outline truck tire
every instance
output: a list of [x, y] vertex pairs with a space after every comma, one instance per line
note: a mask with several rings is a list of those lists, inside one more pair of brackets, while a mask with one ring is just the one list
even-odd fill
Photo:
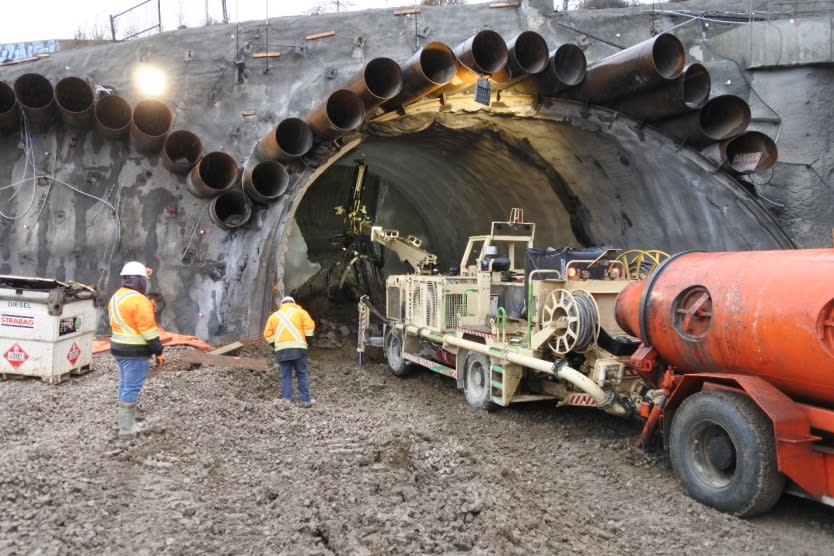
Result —
[[385, 347], [385, 356], [391, 371], [396, 377], [404, 377], [410, 374], [412, 367], [403, 356], [403, 343], [402, 332], [393, 328], [386, 336]]
[[489, 411], [495, 410], [498, 406], [490, 398], [490, 364], [489, 359], [486, 355], [478, 353], [471, 353], [466, 357], [464, 369], [464, 391], [467, 401], [472, 407]]
[[764, 513], [773, 507], [783, 492], [786, 478], [777, 470], [775, 441], [771, 423], [750, 398], [743, 394], [731, 392], [699, 392], [686, 399], [675, 413], [671, 426], [669, 448], [672, 466], [681, 484], [689, 495], [700, 502], [725, 512], [744, 517]]

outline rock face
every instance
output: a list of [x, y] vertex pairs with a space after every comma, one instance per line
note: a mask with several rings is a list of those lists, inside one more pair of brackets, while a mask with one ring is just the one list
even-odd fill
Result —
[[[304, 156], [281, 160], [289, 180], [254, 205], [243, 195], [242, 176], [251, 175], [261, 158], [256, 145], [285, 120], [319, 114], [336, 92], [380, 56], [404, 63], [418, 47], [437, 40], [454, 47], [482, 28], [496, 31], [507, 41], [523, 30], [537, 31], [552, 49], [567, 42], [579, 45], [590, 63], [618, 51], [608, 43], [632, 45], [686, 20], [679, 10], [696, 10], [695, 2], [679, 3], [662, 16], [637, 9], [552, 13], [552, 3], [535, 0], [516, 8], [422, 7], [419, 16], [398, 16], [387, 10], [270, 20], [268, 36], [282, 56], [258, 59], [268, 33], [262, 21], [174, 31], [131, 42], [65, 50], [36, 62], [0, 68], [0, 79], [11, 86], [24, 74], [41, 74], [53, 85], [72, 75], [97, 90], [108, 87], [131, 107], [144, 135], [118, 133], [121, 112], [116, 107], [96, 115], [112, 125], [83, 127], [84, 118], [28, 117], [24, 128], [0, 136], [0, 221], [0, 273], [68, 279], [96, 285], [103, 301], [118, 287], [118, 271], [125, 260], [138, 259], [156, 269], [152, 286], [166, 306], [159, 318], [164, 327], [213, 339], [258, 334], [276, 293], [311, 290], [304, 283], [320, 267], [324, 272], [338, 251], [331, 240], [342, 231], [343, 219], [332, 211], [349, 197], [355, 160], [368, 163], [371, 198], [364, 199], [375, 222], [423, 237], [425, 246], [438, 254], [441, 269], [454, 266], [467, 235], [485, 232], [491, 220], [506, 218], [511, 207], [525, 207], [527, 219], [536, 222], [540, 246], [606, 243], [628, 248], [736, 250], [830, 245], [831, 202], [831, 106], [821, 91], [831, 90], [831, 73], [785, 51], [788, 68], [775, 63], [763, 49], [767, 36], [737, 34], [734, 25], [714, 23], [702, 34], [697, 22], [675, 28], [690, 61], [702, 62], [712, 75], [712, 96], [734, 94], [750, 102], [754, 127], [778, 139], [780, 163], [766, 175], [734, 179], [684, 143], [645, 124], [605, 108], [564, 100], [493, 94], [490, 106], [473, 103], [471, 90], [384, 113], [371, 109], [360, 127], [342, 136], [318, 140]], [[138, 65], [155, 65], [164, 71], [168, 89], [150, 106], [131, 77]], [[178, 131], [189, 140], [166, 146], [164, 135]], [[234, 62], [242, 48], [245, 69], [239, 74]], [[336, 34], [317, 39], [306, 38], [332, 29]], [[65, 96], [85, 89], [75, 81]], [[336, 110], [324, 111], [332, 119], [345, 115]], [[194, 144], [203, 156], [195, 162]], [[769, 72], [757, 70], [766, 60]]]

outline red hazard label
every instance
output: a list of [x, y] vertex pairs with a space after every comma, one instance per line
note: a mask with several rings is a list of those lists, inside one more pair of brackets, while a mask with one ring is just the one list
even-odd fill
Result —
[[73, 366], [79, 358], [81, 353], [79, 348], [74, 342], [70, 348], [67, 354], [67, 359]]
[[29, 357], [28, 355], [19, 344], [15, 343], [4, 353], [3, 357], [16, 369], [20, 367]]

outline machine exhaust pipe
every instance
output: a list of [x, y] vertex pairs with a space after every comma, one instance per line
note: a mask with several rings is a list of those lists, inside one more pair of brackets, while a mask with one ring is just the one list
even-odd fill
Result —
[[729, 172], [738, 175], [748, 174], [771, 169], [778, 160], [778, 150], [774, 141], [766, 134], [756, 131], [748, 131], [738, 136], [718, 143], [712, 144], [705, 148], [702, 154], [720, 166], [726, 164]]
[[90, 128], [93, 122], [93, 112], [95, 101], [93, 90], [85, 80], [77, 77], [67, 77], [60, 80], [55, 87], [55, 99], [65, 126], [79, 128]]
[[343, 88], [350, 90], [357, 94], [362, 101], [366, 114], [373, 111], [387, 101], [399, 94], [403, 86], [403, 74], [399, 64], [389, 58], [381, 57], [369, 61], [365, 68], [348, 81]]
[[173, 118], [170, 109], [161, 101], [151, 99], [141, 101], [134, 107], [132, 122], [130, 128], [130, 137], [137, 151], [150, 154], [159, 152], [171, 127]]
[[541, 94], [547, 96], [554, 96], [563, 91], [581, 84], [585, 78], [587, 69], [587, 61], [583, 52], [578, 46], [571, 44], [564, 44], [551, 52], [544, 70], [540, 73], [520, 84], [520, 89], [533, 94]]
[[0, 132], [11, 132], [19, 129], [20, 121], [20, 109], [12, 87], [0, 80]]
[[305, 119], [310, 126], [314, 135], [321, 140], [336, 138], [358, 127], [364, 119], [365, 112], [362, 101], [356, 93], [347, 89], [339, 89], [329, 95], [326, 101], [313, 110]]
[[308, 123], [298, 118], [286, 118], [273, 130], [259, 141], [255, 150], [257, 160], [287, 160], [305, 155], [313, 145], [313, 133]]
[[229, 155], [220, 151], [214, 151], [208, 153], [200, 159], [198, 163], [192, 167], [186, 182], [189, 190], [194, 196], [206, 198], [215, 197], [232, 186], [238, 177], [238, 168], [234, 159]]
[[493, 80], [498, 84], [497, 88], [501, 90], [511, 86], [527, 76], [537, 74], [544, 71], [549, 61], [549, 55], [546, 41], [541, 35], [533, 31], [523, 31], [507, 43], [508, 57], [506, 65], [493, 75]]
[[289, 174], [283, 165], [275, 161], [261, 161], [243, 174], [243, 188], [246, 194], [255, 202], [262, 204], [267, 204], [277, 199], [286, 192], [289, 184]]
[[750, 123], [751, 113], [748, 103], [739, 97], [732, 95], [721, 95], [710, 100], [699, 110], [659, 121], [654, 124], [664, 132], [695, 147], [703, 147], [713, 142], [722, 141], [743, 133]]
[[199, 138], [192, 132], [185, 130], [177, 130], [168, 134], [164, 142], [162, 150], [162, 160], [163, 164], [171, 173], [178, 174], [185, 174], [199, 161], [202, 154], [202, 144]]
[[28, 118], [30, 123], [41, 126], [46, 126], [54, 119], [55, 109], [54, 90], [49, 80], [42, 75], [34, 73], [26, 73], [17, 78], [14, 84], [14, 90], [18, 103]]
[[403, 77], [403, 84], [400, 93], [383, 105], [384, 110], [392, 110], [417, 100], [448, 84], [455, 76], [458, 64], [454, 53], [446, 44], [439, 42], [431, 42], [424, 46], [409, 58], [407, 62], [401, 66]]
[[708, 70], [701, 63], [694, 63], [689, 65], [679, 77], [652, 90], [616, 100], [612, 105], [617, 110], [635, 118], [651, 122], [701, 108], [708, 100], [711, 87], [711, 82]]
[[242, 226], [248, 222], [251, 216], [252, 211], [252, 207], [250, 202], [244, 193], [237, 189], [222, 192], [211, 201], [209, 209], [209, 215], [211, 220], [220, 227], [226, 229], [234, 229]]
[[100, 98], [95, 104], [94, 113], [96, 128], [103, 136], [113, 139], [123, 138], [128, 134], [132, 120], [132, 111], [130, 105], [121, 97], [117, 95], [107, 95]]
[[506, 43], [497, 32], [490, 30], [483, 30], [455, 46], [453, 51], [458, 60], [457, 72], [451, 82], [439, 89], [435, 93], [449, 93], [464, 90], [474, 85], [477, 79], [482, 76], [490, 76], [502, 70], [508, 62], [508, 51]]
[[661, 85], [677, 78], [684, 69], [685, 59], [685, 52], [682, 44], [675, 36], [667, 33], [662, 33], [654, 37], [621, 51], [593, 64], [588, 68], [586, 77], [580, 86], [566, 93], [570, 98], [597, 104], [603, 104], [620, 97]]

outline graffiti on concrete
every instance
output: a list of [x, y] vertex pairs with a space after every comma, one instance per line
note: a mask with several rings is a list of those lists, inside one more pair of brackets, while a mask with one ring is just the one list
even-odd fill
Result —
[[60, 40], [51, 39], [46, 41], [37, 41], [10, 43], [0, 45], [0, 62], [5, 62], [35, 57], [40, 54], [50, 54], [59, 51], [61, 47]]

